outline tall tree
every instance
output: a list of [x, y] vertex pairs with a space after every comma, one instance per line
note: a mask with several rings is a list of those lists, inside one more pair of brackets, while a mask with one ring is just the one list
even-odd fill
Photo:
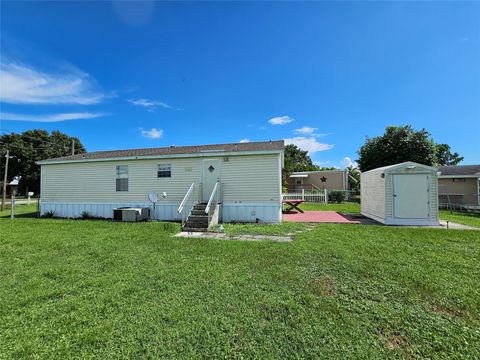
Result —
[[[8, 148], [12, 157], [10, 160], [7, 176], [9, 180], [14, 176], [18, 175], [22, 176], [19, 186], [20, 193], [29, 191], [33, 191], [38, 194], [40, 183], [40, 167], [35, 163], [41, 160], [69, 155], [72, 153], [72, 142], [74, 143], [75, 153], [84, 153], [86, 150], [78, 138], [69, 136], [59, 131], [53, 131], [50, 135], [46, 130], [35, 129], [33, 130], [28, 130], [20, 134], [13, 133], [0, 136], [0, 153], [3, 155]], [[0, 176], [3, 180], [4, 169], [5, 171], [4, 163], [0, 168]]]
[[417, 131], [413, 129], [409, 124], [405, 126], [391, 126], [387, 127], [383, 135], [372, 138], [367, 138], [365, 143], [358, 152], [359, 156], [358, 162], [360, 171], [367, 171], [379, 167], [390, 165], [407, 161], [411, 161], [430, 166], [435, 166], [446, 165], [453, 162], [457, 163], [462, 160], [458, 153], [451, 154], [449, 146], [444, 144], [437, 145], [431, 137], [429, 132], [424, 129]]
[[463, 161], [464, 157], [460, 156], [457, 152], [452, 153], [451, 150], [450, 146], [447, 144], [437, 144], [436, 147], [436, 161], [437, 165], [441, 166], [443, 165], [445, 166], [456, 165], [460, 162]]
[[350, 166], [346, 168], [346, 169], [348, 173], [348, 179], [349, 189], [355, 191], [359, 191], [360, 189], [360, 172], [357, 168], [353, 166]]
[[285, 145], [284, 171], [288, 174], [298, 171], [306, 171], [319, 170], [320, 168], [316, 165], [313, 162], [308, 154], [308, 152], [300, 149], [300, 148], [293, 144]]

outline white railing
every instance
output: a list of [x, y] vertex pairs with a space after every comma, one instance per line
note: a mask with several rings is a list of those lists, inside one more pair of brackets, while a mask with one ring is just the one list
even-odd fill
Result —
[[315, 191], [305, 191], [303, 188], [301, 191], [284, 193], [283, 196], [283, 200], [302, 200], [308, 202], [315, 202], [327, 204], [328, 202], [328, 197], [327, 190]]
[[182, 201], [177, 211], [181, 215], [182, 223], [182, 227], [184, 226], [195, 204], [199, 202], [200, 196], [199, 192], [201, 185], [192, 183]]
[[212, 219], [212, 217], [217, 209], [218, 206], [220, 202], [219, 200], [220, 198], [220, 193], [221, 183], [217, 182], [214, 187], [208, 201], [207, 205], [205, 209], [205, 213], [208, 214], [208, 227], [210, 227]]

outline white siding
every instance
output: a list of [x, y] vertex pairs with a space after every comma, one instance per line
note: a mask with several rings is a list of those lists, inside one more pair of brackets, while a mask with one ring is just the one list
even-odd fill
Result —
[[[95, 216], [111, 217], [112, 209], [119, 206], [150, 206], [146, 196], [151, 190], [160, 193], [167, 192], [167, 197], [158, 203], [156, 219], [169, 220], [178, 220], [176, 210], [192, 182], [202, 183], [202, 166], [204, 158], [153, 159], [54, 164], [41, 165], [41, 185], [42, 213], [53, 209], [57, 216], [78, 217], [84, 210]], [[257, 217], [263, 221], [272, 222], [281, 221], [281, 171], [280, 154], [264, 154], [260, 155], [243, 155], [229, 156], [227, 161], [222, 157], [214, 157], [221, 160], [221, 176], [225, 221], [255, 221]], [[116, 192], [116, 165], [128, 165], [129, 184], [126, 192]], [[157, 164], [171, 163], [172, 178], [157, 178]], [[235, 207], [243, 204], [239, 209]]]
[[[83, 202], [131, 202], [146, 201], [148, 191], [167, 192], [167, 201], [180, 202], [190, 185], [193, 181], [200, 182], [200, 163], [198, 159], [170, 159], [166, 160], [139, 160], [117, 161], [60, 164], [42, 165], [42, 200], [60, 202], [64, 201]], [[128, 165], [128, 191], [122, 192], [116, 192], [116, 165]], [[157, 167], [159, 163], [172, 163], [172, 178], [157, 178]]]
[[270, 155], [255, 158], [248, 156], [244, 156], [230, 157], [228, 162], [222, 162], [222, 176], [223, 198], [224, 202], [264, 202], [266, 201], [281, 202], [281, 193], [278, 182], [281, 177], [281, 170], [279, 167], [278, 155]]
[[377, 220], [385, 218], [385, 179], [381, 177], [382, 171], [372, 171], [361, 173], [361, 213], [366, 216], [375, 218]]

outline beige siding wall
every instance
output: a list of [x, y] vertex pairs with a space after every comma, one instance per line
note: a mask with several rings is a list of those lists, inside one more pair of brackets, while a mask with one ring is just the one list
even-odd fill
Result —
[[[42, 200], [54, 202], [131, 202], [146, 201], [148, 191], [167, 192], [167, 198], [165, 202], [180, 202], [192, 182], [201, 182], [202, 166], [202, 158], [178, 158], [176, 159], [158, 159], [92, 162], [42, 165]], [[228, 162], [224, 162], [221, 157], [224, 201], [241, 201], [245, 202], [280, 201], [280, 182], [279, 154], [263, 155], [230, 156]], [[129, 179], [129, 192], [116, 192], [116, 165], [128, 165]], [[157, 178], [157, 166], [159, 164], [171, 164], [172, 178]]]
[[439, 191], [439, 196], [442, 196], [444, 194], [448, 194], [453, 195], [451, 201], [459, 202], [464, 205], [480, 205], [478, 202], [478, 196], [477, 194], [478, 190], [477, 186], [478, 182], [478, 178], [466, 178], [462, 179], [456, 178], [455, 179], [449, 178], [445, 178], [441, 179], [438, 179]]
[[[323, 172], [319, 172], [311, 173], [305, 178], [288, 178], [288, 190], [302, 189], [304, 187], [309, 189], [308, 185], [312, 184], [321, 189], [334, 190], [346, 190], [348, 186], [348, 182], [346, 185], [345, 173], [340, 171], [327, 171]], [[301, 181], [303, 184], [298, 185], [296, 181]], [[326, 178], [326, 182], [322, 182], [322, 177]]]
[[258, 156], [242, 156], [230, 157], [228, 162], [222, 162], [223, 201], [227, 202], [239, 201], [246, 202], [259, 202], [270, 201], [281, 202], [281, 165], [279, 155]]
[[385, 217], [385, 179], [381, 177], [382, 171], [371, 171], [361, 174], [361, 210], [362, 214], [368, 215], [384, 219]]

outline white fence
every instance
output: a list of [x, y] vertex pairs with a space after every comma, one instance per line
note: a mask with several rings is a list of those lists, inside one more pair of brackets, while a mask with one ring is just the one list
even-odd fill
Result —
[[308, 202], [316, 202], [321, 203], [328, 204], [328, 195], [327, 190], [324, 190], [320, 192], [316, 191], [306, 191], [302, 189], [301, 191], [284, 193], [283, 196], [283, 200], [302, 200]]

